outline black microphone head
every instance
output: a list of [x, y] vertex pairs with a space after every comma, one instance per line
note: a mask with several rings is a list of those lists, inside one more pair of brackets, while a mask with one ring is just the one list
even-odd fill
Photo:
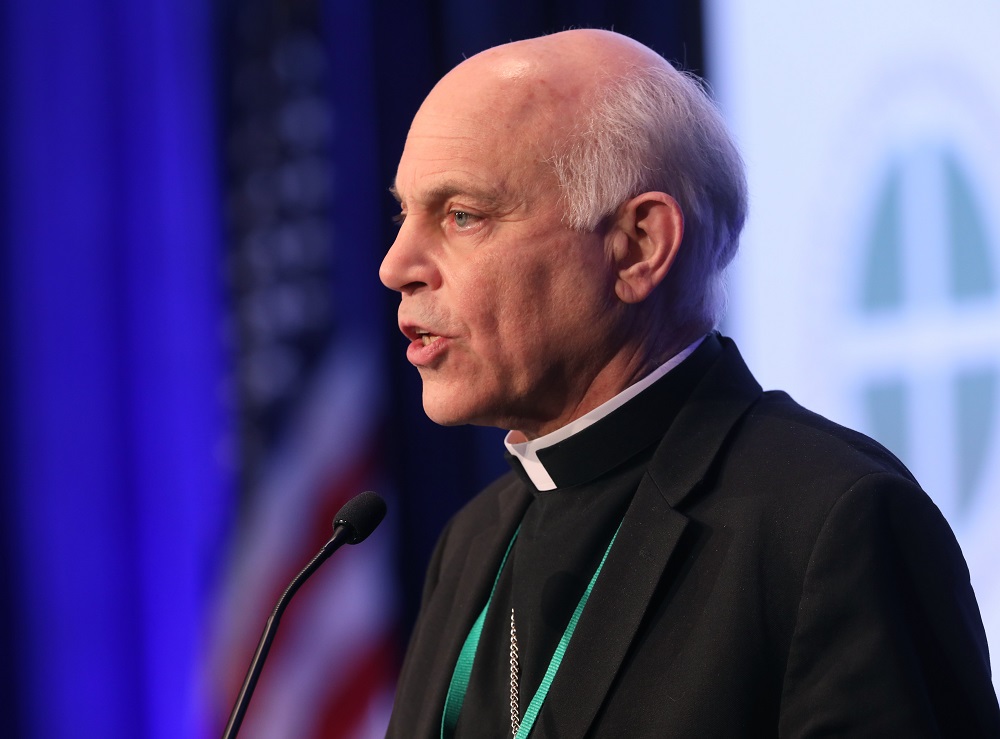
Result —
[[333, 525], [335, 530], [339, 525], [346, 528], [352, 533], [348, 543], [355, 544], [360, 542], [367, 538], [382, 521], [386, 513], [386, 503], [376, 492], [366, 491], [354, 497], [344, 504], [334, 519]]

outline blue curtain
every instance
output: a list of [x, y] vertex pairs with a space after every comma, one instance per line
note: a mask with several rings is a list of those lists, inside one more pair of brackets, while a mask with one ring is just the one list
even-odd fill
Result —
[[5, 659], [4, 678], [10, 687], [3, 724], [25, 737], [178, 737], [195, 735], [200, 715], [197, 685], [205, 606], [231, 509], [226, 420], [221, 392], [226, 370], [221, 340], [223, 296], [212, 58], [212, 4], [201, 0], [8, 0], [0, 11], [3, 83], [3, 254], [3, 412]]

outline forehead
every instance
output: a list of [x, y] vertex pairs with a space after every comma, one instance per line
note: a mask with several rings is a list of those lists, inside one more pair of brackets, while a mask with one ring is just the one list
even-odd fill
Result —
[[526, 189], [550, 185], [551, 167], [548, 162], [554, 151], [557, 131], [553, 124], [554, 110], [542, 84], [522, 78], [482, 78], [453, 72], [434, 89], [419, 110], [411, 126], [397, 172], [395, 188], [402, 199], [423, 198], [429, 193], [439, 195], [450, 190], [474, 190], [485, 197], [505, 199]]

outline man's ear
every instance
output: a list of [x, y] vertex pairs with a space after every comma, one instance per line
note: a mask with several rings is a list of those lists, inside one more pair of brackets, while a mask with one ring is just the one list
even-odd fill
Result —
[[661, 192], [647, 192], [632, 198], [619, 209], [612, 231], [612, 252], [617, 272], [616, 293], [624, 303], [637, 303], [645, 300], [664, 279], [679, 252], [683, 235], [683, 216], [679, 204], [670, 196]]

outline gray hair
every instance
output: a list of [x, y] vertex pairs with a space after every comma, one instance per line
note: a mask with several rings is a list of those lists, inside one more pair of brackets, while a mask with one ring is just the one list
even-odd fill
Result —
[[592, 231], [624, 203], [643, 192], [658, 191], [672, 195], [685, 215], [683, 245], [666, 279], [664, 293], [669, 327], [678, 331], [706, 331], [716, 326], [724, 313], [726, 300], [724, 271], [735, 255], [747, 210], [747, 189], [743, 161], [725, 126], [721, 114], [697, 78], [666, 66], [637, 68], [599, 86], [599, 98], [589, 105], [551, 162], [563, 193], [567, 226], [580, 231]]

